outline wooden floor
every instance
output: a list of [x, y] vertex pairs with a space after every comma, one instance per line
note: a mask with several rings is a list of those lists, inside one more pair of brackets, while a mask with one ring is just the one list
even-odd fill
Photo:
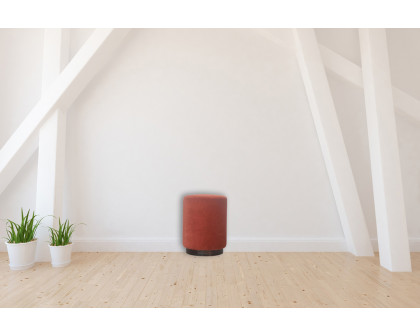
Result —
[[412, 253], [413, 273], [391, 273], [380, 267], [378, 257], [355, 257], [347, 253], [227, 253], [213, 257], [196, 257], [180, 253], [74, 253], [71, 265], [65, 268], [53, 268], [47, 263], [38, 263], [34, 268], [23, 271], [9, 271], [7, 253], [0, 253], [0, 307], [420, 307], [420, 253]]

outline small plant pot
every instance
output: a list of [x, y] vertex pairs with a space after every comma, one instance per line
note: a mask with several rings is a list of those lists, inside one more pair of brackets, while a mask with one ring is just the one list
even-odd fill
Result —
[[62, 246], [48, 246], [50, 247], [51, 259], [51, 263], [53, 267], [64, 267], [70, 264], [71, 261], [72, 243]]
[[23, 270], [28, 269], [34, 266], [36, 253], [37, 240], [35, 239], [30, 242], [24, 243], [6, 243], [9, 259], [9, 265], [11, 270]]

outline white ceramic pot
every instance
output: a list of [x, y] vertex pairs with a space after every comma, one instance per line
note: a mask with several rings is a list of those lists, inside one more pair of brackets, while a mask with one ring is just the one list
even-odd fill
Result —
[[53, 267], [64, 267], [70, 264], [71, 260], [72, 244], [71, 242], [70, 244], [62, 246], [51, 246], [50, 244], [51, 262]]
[[36, 251], [37, 239], [26, 243], [6, 243], [8, 252], [9, 260], [9, 265], [11, 270], [24, 270], [33, 267], [35, 263], [35, 259]]

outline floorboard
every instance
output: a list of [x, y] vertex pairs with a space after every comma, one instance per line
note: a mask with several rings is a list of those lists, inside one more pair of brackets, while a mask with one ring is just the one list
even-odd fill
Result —
[[356, 257], [348, 253], [232, 253], [209, 257], [200, 257], [179, 253], [74, 253], [71, 265], [64, 268], [53, 268], [47, 263], [37, 263], [34, 268], [23, 271], [13, 271], [9, 270], [7, 253], [0, 253], [0, 307], [254, 307], [420, 307], [420, 253], [412, 253], [413, 273], [392, 273], [379, 266], [379, 257]]

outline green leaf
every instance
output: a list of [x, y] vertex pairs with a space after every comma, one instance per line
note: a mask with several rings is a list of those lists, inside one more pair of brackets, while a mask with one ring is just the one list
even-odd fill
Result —
[[75, 224], [70, 224], [70, 222], [67, 218], [63, 223], [59, 217], [58, 222], [58, 227], [57, 229], [53, 228], [49, 228], [50, 234], [50, 242], [52, 246], [62, 246], [67, 245], [71, 243], [71, 237], [73, 233], [75, 228]]
[[21, 222], [22, 223], [18, 224], [7, 218], [7, 223], [6, 230], [8, 238], [8, 243], [24, 243], [32, 241], [35, 237], [37, 229], [40, 224], [42, 219], [35, 222], [37, 216], [32, 211], [32, 215], [30, 218], [30, 209], [25, 215], [22, 208], [21, 211]]

